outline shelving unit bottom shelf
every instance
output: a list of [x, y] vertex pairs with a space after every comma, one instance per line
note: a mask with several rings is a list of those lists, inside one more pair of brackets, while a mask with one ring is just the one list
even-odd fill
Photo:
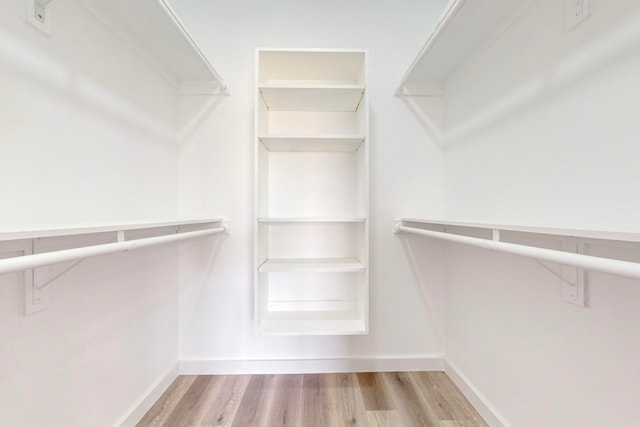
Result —
[[259, 272], [360, 272], [364, 270], [364, 265], [356, 258], [297, 258], [295, 259], [283, 258], [281, 259], [270, 259], [264, 262], [258, 269]]
[[289, 312], [287, 318], [265, 318], [260, 321], [258, 327], [259, 332], [264, 334], [279, 335], [358, 335], [367, 333], [365, 322], [361, 319], [351, 318], [322, 318], [324, 313], [312, 312], [299, 312], [293, 313]]
[[358, 150], [365, 139], [365, 135], [330, 135], [308, 136], [261, 135], [259, 138], [267, 150], [273, 152], [354, 152]]

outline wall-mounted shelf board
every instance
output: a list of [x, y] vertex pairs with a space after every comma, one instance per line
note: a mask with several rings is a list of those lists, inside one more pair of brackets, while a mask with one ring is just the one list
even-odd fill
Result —
[[228, 94], [226, 85], [191, 37], [169, 4], [167, 0], [108, 0], [79, 0], [92, 14], [166, 78], [182, 93]]
[[264, 223], [364, 223], [366, 218], [356, 217], [348, 218], [328, 217], [259, 217], [257, 222]]
[[356, 258], [300, 258], [296, 259], [269, 259], [259, 267], [258, 272], [359, 272], [364, 271], [364, 265]]
[[76, 235], [135, 230], [169, 227], [190, 226], [194, 226], [220, 223], [224, 219], [197, 219], [195, 220], [172, 220], [152, 222], [127, 222], [119, 223], [113, 222], [70, 224], [53, 224], [16, 226], [0, 228], [0, 241], [4, 241]]
[[352, 112], [357, 110], [365, 91], [364, 86], [359, 84], [271, 84], [267, 85], [260, 85], [259, 92], [268, 111], [327, 111], [336, 112], [347, 111]]
[[486, 223], [430, 219], [408, 218], [401, 218], [401, 221], [407, 223], [411, 222], [421, 224], [449, 227], [463, 227], [481, 229], [511, 231], [518, 232], [550, 235], [571, 237], [606, 240], [617, 241], [640, 242], [640, 233], [602, 230], [577, 229], [546, 227]]
[[301, 135], [263, 135], [258, 137], [267, 150], [273, 152], [354, 152], [358, 150], [364, 140], [364, 135], [315, 135], [311, 136]]
[[506, 26], [520, 15], [533, 0], [450, 0], [440, 17], [425, 44], [401, 80], [396, 93], [400, 95], [416, 95], [439, 96], [443, 95], [442, 84], [450, 74], [460, 66], [479, 49], [499, 36]]

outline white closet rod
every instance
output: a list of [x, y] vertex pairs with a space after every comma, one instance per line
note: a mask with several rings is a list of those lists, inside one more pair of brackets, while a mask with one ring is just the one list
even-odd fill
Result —
[[68, 249], [44, 253], [35, 254], [3, 259], [0, 260], [0, 274], [30, 269], [47, 265], [76, 260], [107, 254], [130, 251], [139, 248], [160, 244], [174, 242], [187, 239], [216, 234], [223, 233], [229, 229], [225, 226], [214, 228], [153, 237], [133, 240]]
[[478, 238], [459, 235], [436, 231], [415, 228], [398, 225], [395, 231], [430, 237], [447, 241], [469, 245], [489, 250], [494, 250], [529, 257], [541, 260], [555, 262], [582, 268], [636, 279], [640, 279], [640, 263], [630, 262], [562, 251], [528, 246]]

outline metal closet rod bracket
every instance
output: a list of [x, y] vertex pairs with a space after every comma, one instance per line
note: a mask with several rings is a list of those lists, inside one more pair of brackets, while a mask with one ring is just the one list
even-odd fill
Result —
[[[571, 267], [571, 269], [565, 268], [563, 276], [563, 283], [567, 285], [563, 289], [563, 300], [586, 308], [588, 300], [585, 275], [585, 269], [640, 280], [640, 263], [607, 258], [584, 254], [584, 242], [573, 237], [571, 233], [578, 230], [563, 230], [563, 233], [555, 233], [563, 242], [563, 250], [548, 249], [522, 244], [509, 243], [501, 241], [494, 235], [492, 240], [439, 231], [411, 227], [403, 225], [404, 220], [394, 220], [394, 232], [418, 235], [460, 244], [464, 244], [488, 250], [493, 250], [533, 258], [540, 261], [547, 261]], [[549, 234], [548, 231], [540, 230], [532, 226], [530, 231], [523, 228], [517, 232], [540, 234]], [[475, 228], [482, 228], [493, 230], [493, 227], [470, 223], [466, 224], [459, 223], [454, 225]], [[437, 226], [446, 224], [436, 222], [423, 221], [417, 220], [423, 223]], [[604, 232], [603, 237], [594, 237], [615, 240]], [[406, 222], [413, 223], [412, 219], [407, 219]]]
[[26, 19], [28, 23], [44, 34], [48, 36], [52, 35], [52, 29], [51, 20], [48, 14], [48, 5], [54, 0], [26, 0]]
[[[35, 244], [36, 238], [31, 239], [31, 244], [23, 249], [21, 256], [0, 260], [0, 274], [9, 272], [24, 271], [25, 295], [25, 314], [32, 314], [46, 309], [49, 305], [49, 285], [57, 279], [75, 267], [86, 258], [94, 257], [100, 255], [131, 251], [135, 249], [194, 238], [222, 234], [229, 234], [231, 230], [231, 225], [229, 221], [218, 222], [214, 227], [188, 231], [180, 231], [180, 226], [176, 227], [176, 233], [130, 240], [126, 240], [125, 230], [117, 230], [114, 242], [105, 243], [68, 249], [39, 253], [35, 253]], [[62, 263], [71, 261], [76, 262], [51, 275], [47, 275], [41, 279], [42, 270], [38, 270], [39, 267]]]
[[46, 6], [54, 0], [34, 0], [34, 12], [35, 16], [40, 22], [45, 23], [46, 17]]

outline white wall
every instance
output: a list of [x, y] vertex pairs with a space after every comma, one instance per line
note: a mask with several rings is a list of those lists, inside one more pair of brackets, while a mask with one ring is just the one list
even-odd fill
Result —
[[[442, 212], [443, 169], [439, 133], [441, 106], [439, 99], [428, 101], [424, 108], [431, 112], [431, 120], [415, 120], [422, 110], [393, 95], [395, 87], [425, 40], [444, 3], [412, 0], [396, 1], [304, 2], [289, 0], [274, 2], [249, 1], [219, 2], [178, 0], [171, 2], [195, 38], [231, 87], [232, 97], [213, 100], [186, 96], [182, 101], [182, 139], [180, 149], [180, 214], [188, 216], [223, 216], [233, 220], [233, 232], [211, 260], [202, 254], [208, 249], [193, 243], [193, 249], [181, 250], [181, 265], [200, 270], [200, 275], [181, 276], [180, 337], [180, 359], [205, 361], [289, 358], [293, 359], [371, 357], [407, 358], [441, 354], [443, 348], [441, 266], [434, 264], [424, 276], [416, 276], [400, 240], [391, 233], [393, 218], [416, 212], [426, 212], [438, 217]], [[368, 90], [370, 104], [371, 190], [371, 332], [368, 336], [338, 337], [282, 337], [257, 335], [253, 317], [253, 233], [255, 217], [253, 210], [254, 61], [256, 47], [293, 48], [297, 47], [369, 49]], [[439, 253], [426, 243], [419, 251]], [[225, 364], [205, 363], [211, 369]]]
[[[25, 24], [25, 0], [4, 0], [0, 7], [0, 229], [22, 224], [147, 220], [174, 217], [177, 213], [177, 140], [175, 127], [178, 100], [172, 87], [141, 61], [75, 1], [57, 0], [50, 5], [54, 34], [49, 38]], [[23, 275], [15, 274], [0, 275], [0, 426], [102, 426], [115, 424], [177, 361], [178, 321], [177, 286], [177, 246], [164, 247], [86, 260], [51, 284], [50, 309], [25, 317]], [[44, 239], [38, 244], [64, 246], [110, 241], [113, 234], [82, 238]], [[15, 249], [32, 242], [0, 243], [0, 257], [16, 255]], [[38, 269], [38, 277], [51, 277], [49, 268]]]
[[3, 101], [0, 105], [0, 130], [2, 134], [0, 178], [2, 199], [0, 218], [4, 225], [62, 222], [151, 219], [171, 217], [176, 214], [176, 97], [172, 88], [135, 56], [94, 18], [74, 1], [63, 0], [50, 5], [55, 32], [50, 38], [31, 28], [24, 20], [26, 1], [12, 0], [2, 4], [0, 55], [0, 78]]
[[[564, 31], [563, 1], [539, 0], [497, 41], [446, 84], [445, 202], [447, 217], [487, 222], [611, 229], [638, 231], [640, 200], [639, 136], [640, 6], [636, 0], [592, 1], [593, 15], [572, 31]], [[560, 301], [560, 280], [534, 261], [448, 244], [446, 251], [446, 356], [512, 426], [635, 426], [640, 412], [635, 398], [640, 394], [640, 346], [636, 337], [640, 321], [637, 306], [640, 296], [638, 282], [596, 273], [589, 273], [590, 307], [585, 310]], [[640, 247], [618, 248], [591, 242], [588, 253], [638, 261]]]
[[593, 15], [569, 32], [564, 30], [564, 9], [558, 2], [536, 0], [522, 18], [486, 51], [446, 84], [446, 207], [448, 216], [486, 221], [594, 228], [638, 230], [640, 226], [636, 213], [640, 206], [640, 171], [635, 161], [640, 151], [635, 141], [640, 129], [636, 114], [640, 89], [636, 79], [640, 58], [637, 46], [640, 39], [639, 4], [632, 0], [593, 1]]

